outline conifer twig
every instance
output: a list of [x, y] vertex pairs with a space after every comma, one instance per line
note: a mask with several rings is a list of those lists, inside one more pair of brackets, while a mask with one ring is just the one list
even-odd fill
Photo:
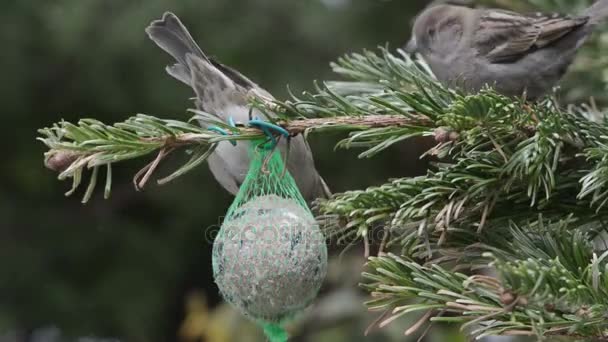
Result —
[[[204, 161], [210, 149], [223, 140], [252, 140], [261, 137], [262, 132], [256, 128], [246, 127], [241, 124], [236, 127], [228, 127], [230, 134], [224, 135], [207, 130], [199, 126], [173, 120], [163, 120], [140, 114], [121, 123], [106, 125], [96, 120], [86, 119], [80, 120], [77, 125], [67, 122], [61, 122], [49, 128], [38, 131], [44, 136], [40, 138], [50, 149], [46, 154], [45, 165], [50, 169], [60, 173], [60, 179], [71, 177], [77, 172], [81, 173], [86, 168], [93, 168], [100, 165], [107, 165], [129, 159], [139, 158], [158, 151], [155, 159], [137, 173], [133, 180], [137, 190], [142, 189], [160, 164], [169, 154], [181, 148], [197, 149], [195, 156], [185, 167], [189, 170]], [[394, 115], [339, 116], [324, 118], [304, 118], [293, 120], [280, 119], [275, 122], [289, 131], [291, 135], [306, 134], [312, 131], [342, 130], [359, 131], [388, 128], [395, 129], [414, 126], [419, 127], [433, 124], [425, 116], [409, 115]], [[184, 168], [180, 168], [175, 174], [183, 174]], [[220, 124], [215, 121], [209, 121], [210, 124]]]

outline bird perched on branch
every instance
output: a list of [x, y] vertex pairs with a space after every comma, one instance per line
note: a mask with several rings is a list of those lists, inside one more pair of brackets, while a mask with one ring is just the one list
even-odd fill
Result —
[[[198, 109], [226, 121], [230, 117], [237, 121], [248, 122], [250, 109], [248, 102], [250, 95], [272, 100], [272, 95], [234, 69], [222, 64], [206, 55], [195, 42], [188, 31], [175, 14], [167, 12], [160, 20], [153, 21], [146, 30], [149, 37], [160, 47], [176, 60], [176, 64], [167, 67], [166, 72], [192, 88], [197, 96], [195, 102]], [[239, 142], [233, 147], [228, 141], [221, 142], [208, 160], [209, 168], [216, 179], [229, 193], [236, 194], [248, 171], [249, 161], [247, 142]], [[329, 195], [329, 191], [325, 183], [316, 170], [311, 151], [303, 136], [299, 135], [291, 139], [287, 162], [287, 167], [297, 184], [304, 198], [308, 201]], [[278, 146], [285, 157], [287, 146], [285, 139], [281, 139]], [[265, 116], [255, 110], [252, 115], [263, 117]]]
[[447, 86], [458, 88], [468, 92], [476, 92], [486, 85], [491, 86], [500, 93], [510, 96], [520, 96], [525, 94], [529, 98], [537, 98], [550, 91], [565, 73], [572, 62], [577, 51], [597, 26], [608, 17], [608, 0], [599, 0], [580, 15], [536, 14], [523, 14], [497, 9], [479, 9], [449, 5], [435, 5], [424, 10], [415, 20], [412, 37], [405, 49], [409, 53], [418, 52], [423, 56], [438, 79]]

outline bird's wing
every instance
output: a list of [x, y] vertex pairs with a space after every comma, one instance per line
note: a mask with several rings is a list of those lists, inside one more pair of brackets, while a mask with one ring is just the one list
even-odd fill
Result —
[[582, 25], [586, 24], [589, 18], [585, 16], [577, 16], [547, 15], [539, 13], [526, 15], [508, 11], [492, 10], [482, 11], [478, 24], [473, 44], [479, 55], [484, 57], [492, 63], [510, 63], [518, 60], [530, 52], [544, 47], [558, 40]]
[[[217, 182], [230, 193], [234, 195], [237, 194], [241, 184], [244, 180], [244, 175], [238, 176], [240, 175], [235, 174], [234, 165], [228, 160], [224, 158], [227, 154], [223, 153], [217, 153], [217, 152], [210, 155], [207, 160], [209, 168]], [[230, 151], [229, 153], [236, 155], [236, 151]], [[246, 161], [243, 165], [247, 166]]]
[[[230, 107], [241, 107], [245, 108], [247, 105], [247, 91], [233, 81], [226, 75], [218, 69], [208, 60], [190, 54], [186, 56], [187, 67], [191, 73], [192, 87], [196, 94], [196, 107], [206, 112], [211, 113], [225, 120], [232, 115]], [[234, 118], [238, 120], [242, 120], [242, 118]]]
[[250, 89], [260, 87], [248, 78], [236, 70], [228, 66], [223, 64], [216, 60], [210, 57], [210, 61], [213, 65], [236, 83], [246, 89]]

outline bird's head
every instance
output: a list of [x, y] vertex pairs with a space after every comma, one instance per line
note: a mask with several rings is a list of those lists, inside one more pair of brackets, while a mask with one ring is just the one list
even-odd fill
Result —
[[405, 51], [409, 53], [419, 53], [423, 54], [430, 53], [435, 45], [434, 43], [440, 40], [448, 43], [450, 39], [455, 38], [454, 35], [462, 32], [462, 12], [466, 7], [441, 4], [428, 7], [415, 18], [411, 38], [405, 47]]

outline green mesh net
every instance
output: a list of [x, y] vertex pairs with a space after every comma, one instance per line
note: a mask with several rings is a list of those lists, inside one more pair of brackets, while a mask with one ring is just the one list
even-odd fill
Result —
[[278, 150], [269, 149], [262, 141], [252, 142], [250, 150], [251, 164], [246, 178], [228, 211], [213, 247], [213, 267], [215, 280], [225, 300], [233, 305], [244, 314], [260, 324], [271, 341], [284, 341], [288, 338], [281, 325], [304, 309], [314, 300], [325, 276], [327, 264], [327, 251], [324, 237], [298, 189], [293, 178], [286, 169]]

